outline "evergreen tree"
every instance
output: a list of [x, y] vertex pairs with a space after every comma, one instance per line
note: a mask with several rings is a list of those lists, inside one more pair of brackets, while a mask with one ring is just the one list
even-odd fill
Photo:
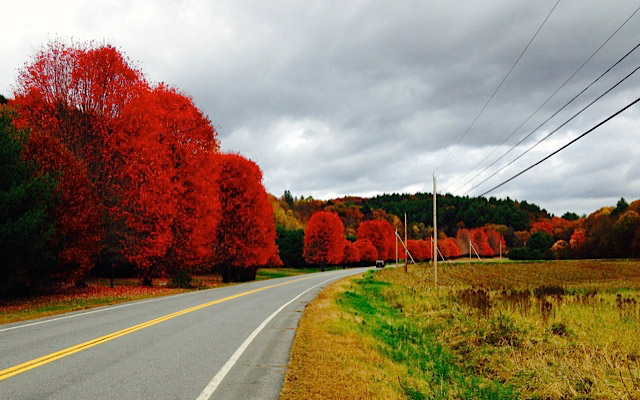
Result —
[[55, 186], [54, 180], [48, 175], [36, 175], [36, 165], [23, 159], [22, 155], [27, 136], [26, 132], [16, 130], [11, 123], [11, 112], [4, 107], [0, 109], [0, 260], [0, 296], [35, 288], [46, 279], [49, 267], [56, 263], [52, 245], [55, 230], [51, 213]]
[[276, 243], [278, 247], [279, 255], [284, 265], [290, 267], [302, 267], [307, 265], [303, 257], [304, 243], [304, 230], [300, 229], [291, 230], [287, 230], [280, 226], [276, 227], [277, 234]]

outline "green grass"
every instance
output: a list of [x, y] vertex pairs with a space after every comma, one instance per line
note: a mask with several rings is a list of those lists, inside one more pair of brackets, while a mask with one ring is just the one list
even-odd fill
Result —
[[411, 399], [447, 399], [453, 397], [484, 399], [513, 399], [518, 397], [518, 392], [513, 386], [480, 376], [456, 362], [456, 357], [437, 340], [438, 324], [421, 323], [413, 318], [405, 316], [401, 310], [391, 305], [385, 297], [384, 292], [392, 288], [393, 284], [375, 279], [374, 273], [370, 271], [361, 279], [355, 280], [352, 289], [345, 292], [336, 300], [342, 309], [361, 318], [360, 332], [374, 339], [379, 345], [380, 351], [392, 360], [407, 367], [407, 376], [399, 384], [407, 397]]

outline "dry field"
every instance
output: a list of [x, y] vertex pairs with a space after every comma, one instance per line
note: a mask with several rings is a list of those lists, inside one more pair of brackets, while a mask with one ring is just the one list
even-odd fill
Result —
[[[319, 297], [305, 313], [294, 346], [282, 398], [371, 398], [364, 391], [363, 381], [382, 382], [388, 394], [372, 396], [379, 398], [396, 398], [577, 399], [640, 399], [640, 261], [590, 261], [571, 261], [518, 263], [505, 262], [441, 264], [438, 272], [439, 288], [435, 288], [432, 268], [425, 265], [413, 266], [407, 275], [400, 269], [387, 269], [336, 284], [329, 297]], [[320, 356], [305, 358], [317, 352]]]

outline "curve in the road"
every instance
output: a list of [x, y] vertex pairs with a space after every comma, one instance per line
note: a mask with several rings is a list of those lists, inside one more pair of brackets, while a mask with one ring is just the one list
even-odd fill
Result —
[[81, 343], [64, 349], [5, 369], [0, 372], [0, 381], [52, 362], [101, 344], [160, 323], [194, 311], [217, 304], [265, 290], [313, 278], [310, 276], [250, 290], [208, 302], [182, 310], [148, 321]]

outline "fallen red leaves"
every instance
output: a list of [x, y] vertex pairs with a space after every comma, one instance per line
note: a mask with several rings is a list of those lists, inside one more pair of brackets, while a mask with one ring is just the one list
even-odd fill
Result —
[[126, 285], [120, 285], [113, 288], [98, 282], [89, 284], [88, 288], [81, 288], [71, 287], [63, 289], [56, 293], [7, 300], [0, 303], [0, 323], [6, 323], [47, 316], [104, 305], [114, 304], [134, 300], [180, 293], [186, 291], [185, 289], [171, 288], [160, 286], [154, 286]]

